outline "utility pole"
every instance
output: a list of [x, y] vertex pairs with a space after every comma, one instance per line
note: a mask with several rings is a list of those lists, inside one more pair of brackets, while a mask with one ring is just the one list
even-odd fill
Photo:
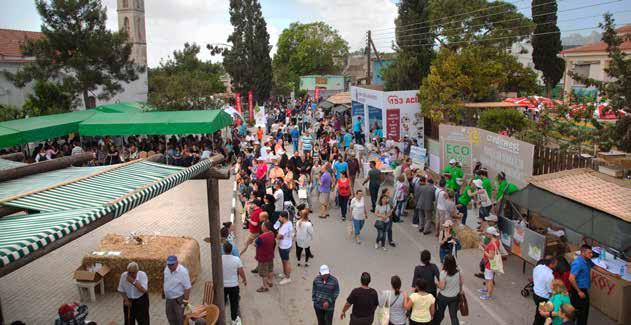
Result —
[[369, 85], [371, 84], [371, 42], [372, 44], [371, 36], [371, 32], [369, 29], [367, 32], [367, 43], [366, 47], [367, 59], [367, 67], [366, 84]]

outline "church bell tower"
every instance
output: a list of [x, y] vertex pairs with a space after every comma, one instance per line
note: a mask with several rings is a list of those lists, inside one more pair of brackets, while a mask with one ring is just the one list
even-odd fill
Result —
[[137, 64], [146, 66], [147, 64], [146, 32], [145, 25], [144, 0], [117, 0], [118, 25], [120, 30], [125, 30], [129, 36], [129, 40], [133, 45], [132, 51], [130, 59], [132, 60]]

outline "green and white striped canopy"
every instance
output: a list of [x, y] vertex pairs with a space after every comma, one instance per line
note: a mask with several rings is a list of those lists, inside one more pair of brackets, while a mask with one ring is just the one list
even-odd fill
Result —
[[211, 164], [211, 160], [205, 160], [189, 168], [171, 166], [145, 161], [140, 161], [74, 182], [47, 190], [20, 197], [3, 203], [5, 205], [39, 211], [39, 213], [26, 215], [16, 215], [0, 218], [0, 267], [3, 267], [72, 233], [106, 215], [110, 214], [115, 218], [208, 169]]

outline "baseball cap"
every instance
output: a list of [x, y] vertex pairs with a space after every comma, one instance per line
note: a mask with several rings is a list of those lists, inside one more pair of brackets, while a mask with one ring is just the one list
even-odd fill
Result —
[[497, 215], [493, 214], [489, 214], [491, 215], [485, 217], [484, 219], [487, 221], [497, 222], [498, 220], [498, 219]]
[[449, 164], [455, 164], [456, 162], [456, 160], [455, 159], [451, 159], [449, 162]]
[[73, 314], [75, 310], [75, 306], [70, 304], [62, 304], [58, 310], [58, 311], [59, 316], [64, 316], [70, 312], [73, 312]]
[[321, 265], [320, 269], [320, 273], [321, 275], [325, 275], [330, 274], [330, 271], [328, 266], [326, 265]]
[[178, 261], [176, 256], [172, 255], [167, 257], [167, 265], [173, 265], [177, 263], [177, 261]]
[[478, 179], [474, 179], [476, 180], [473, 180], [474, 185], [478, 188], [483, 188], [483, 184], [482, 180]]
[[499, 232], [498, 231], [495, 227], [491, 226], [486, 229], [486, 233], [494, 236], [499, 236]]

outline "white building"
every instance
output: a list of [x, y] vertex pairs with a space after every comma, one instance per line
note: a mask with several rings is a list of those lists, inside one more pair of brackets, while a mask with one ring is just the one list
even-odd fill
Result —
[[533, 49], [532, 45], [528, 42], [523, 42], [519, 43], [514, 43], [511, 48], [510, 52], [517, 60], [523, 66], [527, 68], [531, 68], [535, 72], [537, 76], [537, 83], [540, 85], [544, 85], [543, 76], [542, 72], [536, 69], [535, 68], [534, 62], [532, 57]]
[[[117, 7], [119, 28], [127, 31], [133, 45], [131, 60], [140, 65], [147, 66], [146, 36], [144, 10], [144, 0], [118, 0]], [[38, 39], [44, 36], [40, 32], [0, 29], [0, 71], [16, 72], [26, 63], [33, 62], [36, 58], [24, 56], [20, 50], [20, 45], [26, 40]], [[102, 101], [92, 95], [89, 107], [112, 102], [147, 101], [148, 88], [147, 71], [138, 74], [138, 79], [130, 83], [123, 83], [123, 91], [112, 98]], [[24, 103], [27, 96], [33, 92], [31, 84], [21, 89], [16, 87], [0, 72], [0, 105], [11, 105], [20, 108]], [[80, 108], [84, 108], [82, 99]]]

